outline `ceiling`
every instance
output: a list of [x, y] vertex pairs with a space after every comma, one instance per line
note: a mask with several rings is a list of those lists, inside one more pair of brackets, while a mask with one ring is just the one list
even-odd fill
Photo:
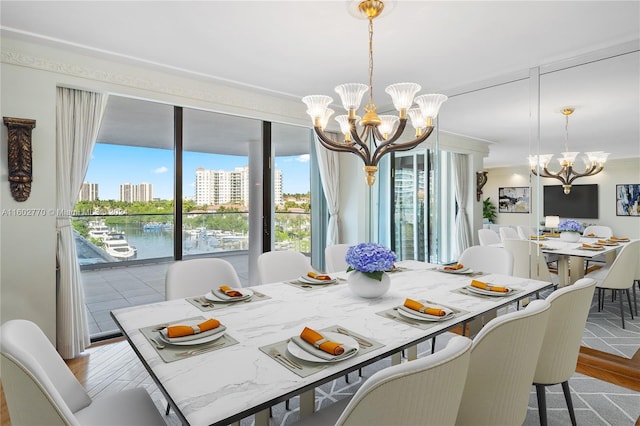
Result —
[[[576, 107], [569, 124], [569, 148], [575, 151], [607, 150], [613, 158], [640, 157], [640, 1], [421, 1], [399, 0], [386, 3], [384, 15], [374, 21], [374, 99], [379, 105], [378, 111], [388, 110], [390, 101], [382, 89], [393, 82], [412, 81], [422, 84], [422, 93], [442, 92], [450, 97], [440, 110], [440, 130], [491, 142], [485, 167], [523, 165], [529, 152], [564, 152], [565, 122], [560, 110], [566, 106]], [[368, 37], [366, 20], [354, 16], [352, 1], [328, 1], [111, 1], [1, 1], [2, 36], [30, 40], [115, 61], [138, 64], [197, 79], [238, 86], [296, 100], [308, 94], [324, 94], [334, 97], [336, 111], [342, 110], [333, 89], [339, 83], [368, 81]], [[530, 105], [537, 79], [528, 79], [531, 68], [540, 68], [540, 144], [530, 120]], [[228, 118], [233, 136], [224, 136], [240, 145], [259, 135], [248, 121]], [[122, 120], [147, 113], [139, 102], [122, 102]], [[129, 126], [104, 130], [104, 137], [115, 142]], [[284, 141], [286, 128], [297, 135], [302, 130], [281, 126]]]

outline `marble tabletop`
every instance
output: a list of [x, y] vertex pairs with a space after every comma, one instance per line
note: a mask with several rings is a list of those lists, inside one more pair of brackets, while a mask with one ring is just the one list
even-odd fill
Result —
[[[185, 299], [181, 299], [114, 310], [112, 316], [153, 378], [184, 422], [192, 425], [228, 424], [263, 410], [274, 404], [413, 345], [450, 329], [481, 314], [550, 287], [551, 283], [495, 274], [470, 277], [462, 274], [449, 274], [438, 271], [434, 265], [413, 261], [398, 262], [402, 271], [391, 273], [391, 288], [387, 294], [377, 299], [363, 299], [353, 294], [347, 285], [334, 285], [311, 292], [283, 283], [276, 283], [252, 287], [268, 297], [256, 303], [239, 303], [214, 311], [204, 312]], [[320, 330], [330, 326], [339, 326], [356, 333], [363, 338], [381, 342], [380, 346], [339, 362], [330, 364], [316, 373], [301, 377], [259, 349], [299, 334], [305, 326]], [[217, 350], [205, 352], [172, 362], [165, 362], [154, 345], [141, 330], [157, 324], [170, 323], [200, 315], [217, 319], [227, 327], [227, 332], [237, 343]], [[378, 314], [403, 303], [407, 297], [419, 300], [431, 300], [459, 310], [460, 314], [426, 329]], [[477, 297], [456, 290], [469, 284], [472, 278], [518, 290], [507, 297]]]

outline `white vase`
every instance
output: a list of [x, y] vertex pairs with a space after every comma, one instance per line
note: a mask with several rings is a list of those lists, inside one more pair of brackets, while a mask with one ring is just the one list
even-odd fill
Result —
[[567, 242], [571, 242], [574, 243], [579, 241], [580, 239], [580, 234], [577, 232], [565, 231], [560, 233], [560, 240]]
[[381, 281], [371, 278], [359, 271], [351, 271], [348, 276], [347, 283], [352, 292], [357, 295], [364, 298], [376, 298], [385, 294], [390, 289], [390, 278], [387, 273], [383, 273]]

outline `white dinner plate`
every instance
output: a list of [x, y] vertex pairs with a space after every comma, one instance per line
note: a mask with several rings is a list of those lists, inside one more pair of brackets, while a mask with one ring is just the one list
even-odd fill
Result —
[[210, 301], [225, 303], [241, 301], [249, 299], [253, 296], [253, 291], [249, 289], [245, 288], [232, 288], [232, 289], [240, 292], [244, 295], [240, 297], [232, 297], [222, 298], [224, 297], [222, 293], [219, 295], [212, 291], [203, 296], [208, 300]]
[[288, 341], [287, 349], [291, 355], [302, 360], [319, 363], [332, 363], [342, 361], [357, 355], [360, 346], [354, 338], [339, 333], [331, 332], [322, 332], [323, 336], [332, 341], [341, 343], [345, 348], [345, 353], [350, 349], [355, 348], [356, 350], [351, 351], [348, 355], [331, 360], [327, 360], [319, 357], [305, 350], [299, 346], [292, 340]]
[[464, 267], [460, 269], [456, 270], [448, 270], [443, 268], [445, 267], [438, 268], [440, 272], [455, 274], [468, 274], [473, 273], [473, 269], [472, 271], [469, 267]]
[[[163, 332], [158, 333], [158, 339], [163, 342], [173, 345], [184, 346], [196, 345], [214, 341], [224, 336], [227, 328], [221, 325], [218, 328], [202, 333], [203, 337], [195, 337], [198, 335], [193, 335], [176, 338], [167, 338]], [[190, 322], [185, 322], [180, 324], [189, 325], [192, 323]], [[194, 321], [194, 323], [202, 322], [202, 319], [197, 321]]]
[[490, 291], [484, 290], [470, 285], [466, 287], [465, 288], [469, 291], [478, 294], [491, 296], [494, 297], [505, 297], [510, 295], [514, 290], [508, 287], [508, 291], [504, 293], [502, 292]]
[[397, 311], [399, 314], [408, 318], [415, 319], [421, 321], [442, 321], [450, 319], [454, 314], [452, 310], [447, 308], [435, 305], [428, 305], [434, 308], [439, 308], [445, 311], [446, 315], [441, 317], [417, 312], [416, 313], [410, 312], [400, 307], [398, 307]]
[[298, 280], [309, 284], [320, 284], [318, 285], [327, 284], [331, 284], [336, 282], [336, 281], [335, 277], [330, 280], [320, 280], [312, 278], [306, 275], [301, 275]]

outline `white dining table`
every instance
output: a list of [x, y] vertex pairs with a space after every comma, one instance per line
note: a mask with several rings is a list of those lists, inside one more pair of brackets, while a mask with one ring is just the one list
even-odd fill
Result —
[[[334, 285], [302, 287], [284, 282], [251, 287], [261, 298], [254, 297], [247, 303], [234, 303], [209, 312], [186, 298], [114, 310], [112, 316], [133, 349], [183, 423], [193, 425], [221, 425], [234, 423], [255, 414], [256, 424], [268, 424], [268, 410], [270, 406], [297, 395], [301, 396], [301, 417], [313, 410], [313, 388], [381, 359], [392, 356], [398, 359], [400, 352], [488, 312], [552, 287], [552, 283], [496, 274], [475, 275], [444, 273], [435, 265], [414, 261], [398, 262], [398, 272], [391, 272], [391, 289], [378, 299], [364, 299], [353, 294], [344, 280], [344, 272]], [[357, 355], [339, 362], [317, 364], [318, 370], [304, 376], [268, 354], [264, 348], [298, 335], [305, 326], [318, 330], [338, 326], [375, 345], [367, 348], [361, 347]], [[167, 356], [149, 340], [149, 331], [152, 326], [182, 322], [185, 318], [201, 317], [218, 319], [226, 328], [226, 335], [232, 343], [216, 349], [168, 362], [162, 358]], [[394, 318], [393, 309], [404, 302], [405, 298], [438, 303], [455, 311], [455, 316], [449, 320], [429, 323], [409, 321], [404, 318]], [[464, 290], [473, 279], [510, 288], [514, 291], [503, 298], [475, 295]], [[297, 360], [287, 353], [288, 359]]]
[[[619, 242], [614, 245], [603, 245], [597, 242], [602, 238], [594, 237], [581, 237], [578, 242], [567, 242], [563, 241], [558, 238], [547, 237], [543, 240], [538, 241], [542, 244], [541, 251], [545, 253], [554, 254], [558, 255], [558, 278], [560, 287], [571, 284], [584, 277], [585, 261], [603, 255], [606, 257], [608, 263], [612, 262], [615, 257], [616, 252], [629, 242]], [[601, 250], [590, 250], [582, 247], [583, 244], [603, 246]]]

